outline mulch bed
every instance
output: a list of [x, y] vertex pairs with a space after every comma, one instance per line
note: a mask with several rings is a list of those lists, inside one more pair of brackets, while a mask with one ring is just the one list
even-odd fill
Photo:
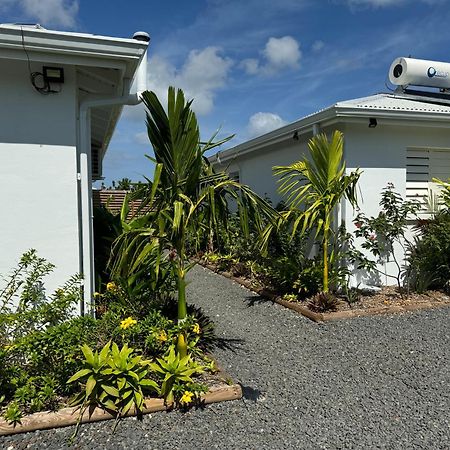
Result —
[[318, 312], [314, 311], [308, 307], [308, 299], [301, 301], [289, 301], [285, 300], [275, 292], [249, 279], [235, 276], [230, 272], [220, 270], [216, 265], [209, 263], [199, 259], [198, 263], [208, 269], [232, 280], [263, 297], [271, 300], [283, 306], [298, 312], [303, 315], [316, 322], [321, 322], [367, 316], [398, 313], [439, 307], [450, 306], [450, 296], [440, 291], [428, 291], [423, 294], [411, 293], [407, 296], [401, 295], [396, 287], [392, 286], [383, 287], [379, 292], [367, 293], [362, 293], [357, 301], [351, 303], [341, 300], [336, 304], [336, 310], [325, 312]]

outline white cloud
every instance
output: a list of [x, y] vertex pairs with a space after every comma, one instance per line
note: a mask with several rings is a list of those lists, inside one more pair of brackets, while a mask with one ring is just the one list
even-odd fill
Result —
[[20, 0], [16, 1], [10, 0], [0, 0], [0, 9], [5, 12], [7, 12], [12, 8], [18, 8], [21, 14], [29, 20], [36, 20], [44, 26], [59, 26], [69, 28], [73, 28], [76, 23], [76, 19], [79, 8], [79, 4], [78, 0]]
[[254, 75], [255, 74], [272, 75], [286, 69], [297, 69], [302, 55], [299, 42], [291, 36], [285, 36], [280, 38], [270, 37], [268, 40], [262, 53], [263, 57], [263, 63], [253, 58], [243, 60], [240, 65], [245, 71], [246, 73]]
[[[148, 62], [148, 89], [154, 91], [163, 105], [167, 104], [167, 91], [169, 86], [174, 86], [183, 90], [188, 99], [194, 99], [192, 106], [193, 110], [199, 115], [206, 115], [214, 109], [214, 101], [217, 90], [225, 86], [230, 68], [233, 64], [232, 59], [221, 56], [219, 47], [207, 47], [202, 50], [191, 50], [179, 70], [165, 58], [158, 55], [151, 57]], [[143, 106], [125, 107], [125, 116], [132, 118], [144, 118]]]
[[245, 72], [252, 75], [257, 74], [259, 70], [259, 62], [258, 60], [253, 58], [242, 60], [239, 66], [244, 69]]
[[301, 55], [299, 44], [292, 36], [285, 36], [281, 38], [277, 38], [271, 37], [267, 43], [263, 53], [267, 60], [269, 66], [275, 70], [286, 68], [298, 68]]
[[279, 115], [267, 112], [259, 112], [252, 115], [249, 120], [247, 127], [247, 132], [250, 138], [256, 137], [264, 134], [274, 130], [283, 126], [287, 124]]
[[318, 52], [324, 48], [325, 44], [324, 42], [320, 40], [316, 40], [312, 45], [312, 47], [311, 47], [314, 52]]

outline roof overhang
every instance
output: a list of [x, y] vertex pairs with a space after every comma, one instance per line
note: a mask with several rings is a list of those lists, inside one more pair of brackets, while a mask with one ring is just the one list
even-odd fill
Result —
[[[25, 60], [47, 64], [75, 66], [80, 102], [89, 95], [100, 96], [120, 96], [124, 94], [124, 79], [133, 80], [140, 63], [145, 54], [148, 44], [134, 39], [115, 38], [88, 34], [56, 31], [35, 27], [5, 24], [0, 26], [0, 59]], [[91, 116], [92, 147], [98, 154], [100, 169], [102, 160], [118, 120], [123, 109], [123, 105], [109, 105], [92, 111]]]
[[341, 123], [363, 123], [370, 118], [376, 118], [380, 124], [392, 125], [399, 124], [410, 126], [420, 126], [444, 128], [450, 128], [450, 107], [448, 112], [443, 112], [397, 109], [384, 109], [380, 107], [367, 107], [349, 106], [347, 102], [341, 102], [298, 120], [290, 124], [226, 150], [220, 151], [208, 158], [212, 164], [219, 164], [242, 157], [256, 151], [261, 151], [266, 148], [292, 139], [294, 134], [301, 135], [313, 132], [314, 127], [318, 125], [323, 129]]
[[123, 71], [123, 77], [132, 77], [142, 56], [147, 48], [147, 43], [132, 39], [114, 38], [89, 34], [62, 32], [26, 26], [12, 25], [0, 25], [0, 58], [25, 60], [27, 58], [24, 48], [29, 52], [29, 57], [31, 61], [54, 62], [75, 65], [83, 65], [118, 69]]

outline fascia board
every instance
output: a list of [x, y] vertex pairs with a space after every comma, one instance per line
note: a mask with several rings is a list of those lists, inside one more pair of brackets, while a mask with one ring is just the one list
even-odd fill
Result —
[[[61, 53], [45, 51], [45, 52], [34, 51], [28, 53], [30, 61], [46, 63], [50, 63], [68, 65], [84, 66], [97, 67], [120, 70], [124, 74], [127, 68], [127, 61], [123, 59], [102, 58], [97, 55], [93, 55], [91, 58], [87, 58], [85, 53], [79, 56], [72, 54], [70, 55]], [[18, 49], [9, 49], [1, 49], [0, 54], [0, 59], [22, 60], [26, 62], [27, 58], [26, 55], [22, 48]], [[137, 66], [139, 61], [138, 58], [133, 66]]]
[[260, 137], [244, 143], [223, 152], [218, 152], [209, 158], [212, 163], [223, 162], [257, 151], [262, 151], [265, 147], [276, 144], [291, 138], [293, 133], [297, 131], [302, 135], [302, 129], [309, 131], [313, 125], [319, 123], [322, 127], [331, 125], [338, 122], [357, 123], [361, 123], [361, 121], [372, 117], [383, 120], [382, 123], [394, 125], [399, 124], [407, 126], [415, 126], [441, 128], [450, 128], [450, 113], [432, 113], [417, 111], [394, 111], [375, 109], [365, 109], [333, 106], [324, 110]]
[[371, 118], [369, 117], [391, 119], [404, 121], [407, 120], [424, 122], [441, 122], [445, 123], [450, 121], [450, 113], [438, 113], [418, 111], [408, 111], [371, 109], [349, 108], [348, 107], [342, 108], [337, 107], [336, 110], [336, 116], [344, 118], [350, 117]]
[[217, 156], [218, 154], [220, 161], [224, 162], [230, 159], [250, 153], [256, 150], [260, 151], [262, 148], [282, 142], [292, 138], [293, 133], [297, 131], [300, 134], [310, 131], [315, 124], [319, 123], [324, 125], [328, 125], [330, 121], [336, 116], [334, 107], [330, 107], [320, 112], [295, 122], [264, 135], [238, 145], [230, 149], [218, 152], [210, 157], [209, 161], [214, 162], [218, 161]]
[[[34, 51], [41, 54], [62, 55], [68, 58], [77, 58], [77, 64], [84, 60], [84, 65], [93, 65], [94, 59], [107, 60], [118, 60], [126, 61], [127, 65], [131, 66], [129, 75], [132, 75], [140, 60], [144, 54], [148, 44], [132, 39], [123, 39], [72, 33], [66, 33], [42, 30], [32, 30], [23, 28], [25, 47], [32, 59]], [[19, 50], [19, 54], [24, 53], [22, 42], [22, 29], [16, 28], [0, 27], [0, 41], [1, 57], [7, 57], [6, 50]], [[69, 63], [73, 63], [71, 59]]]

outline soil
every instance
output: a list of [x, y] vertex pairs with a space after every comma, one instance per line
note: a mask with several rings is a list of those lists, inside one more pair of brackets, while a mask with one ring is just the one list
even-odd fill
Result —
[[398, 291], [398, 287], [392, 286], [388, 286], [382, 288], [379, 292], [371, 293], [362, 293], [357, 301], [349, 304], [347, 301], [339, 301], [338, 306], [338, 311], [361, 309], [363, 310], [373, 308], [378, 308], [396, 306], [404, 307], [421, 304], [450, 304], [450, 295], [437, 291], [430, 290], [422, 294], [411, 292], [407, 295], [405, 292], [402, 296]]

